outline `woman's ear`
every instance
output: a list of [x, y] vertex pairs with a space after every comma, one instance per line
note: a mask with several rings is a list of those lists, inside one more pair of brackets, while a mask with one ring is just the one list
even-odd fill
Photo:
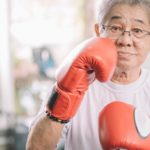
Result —
[[97, 36], [100, 36], [100, 28], [98, 24], [95, 24], [95, 32]]

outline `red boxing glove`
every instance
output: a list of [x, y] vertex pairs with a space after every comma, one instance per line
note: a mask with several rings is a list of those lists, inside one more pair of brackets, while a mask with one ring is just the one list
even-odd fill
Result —
[[65, 62], [61, 67], [57, 76], [57, 81], [54, 87], [54, 89], [53, 93], [50, 98], [47, 105], [47, 113], [51, 119], [62, 122], [63, 123], [67, 122], [71, 117], [73, 117], [77, 110], [80, 104], [85, 92], [88, 88], [89, 82], [89, 78], [91, 74], [95, 73], [95, 76], [99, 81], [104, 82], [110, 79], [113, 73], [116, 64], [117, 56], [116, 48], [113, 42], [109, 39], [104, 38], [94, 37], [82, 43], [77, 47], [76, 47], [68, 58], [69, 58], [69, 60], [65, 60]]
[[131, 105], [121, 102], [113, 102], [109, 104], [100, 112], [99, 119], [99, 138], [102, 146], [104, 150], [117, 150], [122, 148], [129, 150], [150, 150], [150, 118], [144, 113], [140, 110]]

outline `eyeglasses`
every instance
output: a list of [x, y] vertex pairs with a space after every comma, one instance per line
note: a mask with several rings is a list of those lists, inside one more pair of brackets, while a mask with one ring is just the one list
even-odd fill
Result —
[[116, 25], [109, 25], [111, 26], [102, 25], [102, 30], [103, 28], [106, 32], [107, 31], [108, 36], [113, 37], [118, 37], [125, 34], [127, 32], [129, 35], [130, 37], [131, 35], [137, 38], [141, 38], [147, 35], [150, 35], [150, 32], [139, 28], [134, 28], [129, 31], [123, 30], [125, 29], [121, 27]]

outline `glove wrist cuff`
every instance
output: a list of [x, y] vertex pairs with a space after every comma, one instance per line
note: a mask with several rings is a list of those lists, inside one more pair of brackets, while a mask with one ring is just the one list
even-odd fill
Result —
[[63, 120], [59, 119], [52, 115], [47, 111], [45, 111], [46, 114], [48, 118], [54, 121], [58, 122], [62, 124], [68, 123], [70, 121], [68, 120]]

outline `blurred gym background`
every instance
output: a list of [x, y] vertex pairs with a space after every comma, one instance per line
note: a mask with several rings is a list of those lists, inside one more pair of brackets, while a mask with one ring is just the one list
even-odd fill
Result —
[[[57, 68], [69, 51], [82, 41], [92, 36], [95, 36], [94, 31], [95, 15], [97, 11], [97, 5], [101, 0], [0, 0], [0, 150], [25, 150], [25, 145], [28, 132], [28, 127], [37, 113], [43, 100], [45, 100], [55, 81], [54, 77], [56, 68]], [[149, 68], [150, 61], [147, 61], [144, 65]]]

